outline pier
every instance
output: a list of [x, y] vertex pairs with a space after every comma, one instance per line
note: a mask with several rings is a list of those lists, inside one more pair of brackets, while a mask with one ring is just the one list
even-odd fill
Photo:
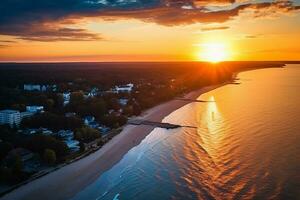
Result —
[[169, 123], [157, 122], [147, 120], [139, 119], [131, 119], [129, 120], [128, 120], [127, 124], [134, 125], [146, 125], [156, 127], [168, 129], [174, 129], [182, 127], [189, 128], [196, 128], [198, 127], [190, 126], [185, 126], [174, 124]]

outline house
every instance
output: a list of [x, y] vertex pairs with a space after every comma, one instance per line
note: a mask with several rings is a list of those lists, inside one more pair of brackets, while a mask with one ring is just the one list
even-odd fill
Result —
[[27, 112], [36, 113], [40, 113], [44, 112], [44, 107], [42, 106], [26, 106], [26, 110]]
[[135, 84], [130, 83], [128, 84], [119, 86], [115, 86], [114, 91], [115, 89], [116, 93], [120, 93], [124, 92], [128, 93], [132, 92], [134, 85]]
[[53, 131], [50, 130], [46, 128], [42, 128], [41, 126], [41, 128], [37, 128], [27, 129], [23, 131], [23, 134], [27, 135], [38, 134], [38, 133], [40, 134], [49, 135], [53, 135]]
[[71, 93], [69, 92], [64, 92], [63, 95], [64, 102], [63, 105], [65, 106], [70, 103], [70, 101]]
[[23, 89], [27, 91], [41, 91], [41, 86], [37, 84], [24, 84]]
[[34, 115], [34, 113], [25, 111], [26, 112], [22, 112], [20, 113], [21, 119], [22, 120], [26, 118], [28, 118]]
[[57, 85], [47, 85], [43, 84], [45, 85], [33, 84], [24, 84], [23, 87], [24, 90], [27, 91], [37, 91], [44, 92], [50, 90], [54, 91], [53, 92], [57, 91]]
[[70, 150], [71, 148], [71, 151], [78, 151], [80, 149], [79, 145], [79, 141], [72, 139], [66, 139], [68, 140], [64, 140], [64, 141], [67, 145]]
[[56, 84], [55, 84], [51, 86], [53, 92], [56, 92], [58, 88]]
[[41, 88], [42, 89], [39, 91], [43, 91], [43, 92], [47, 91], [47, 86], [46, 85], [42, 85]]
[[122, 98], [118, 100], [119, 104], [123, 106], [126, 106], [129, 100], [124, 98]]
[[98, 95], [98, 88], [95, 87], [91, 89], [87, 96], [90, 97], [94, 97]]
[[110, 130], [110, 128], [105, 126], [99, 126], [98, 129], [101, 133], [103, 135], [109, 132]]
[[61, 130], [56, 133], [61, 137], [68, 138], [70, 138], [71, 137], [72, 139], [74, 134], [73, 131], [69, 130]]
[[57, 132], [58, 135], [63, 138], [63, 140], [72, 151], [76, 151], [79, 150], [79, 141], [75, 140], [74, 139], [74, 132], [70, 130], [61, 130]]
[[85, 117], [84, 118], [84, 122], [87, 126], [88, 125], [93, 122], [95, 121], [95, 117], [93, 116], [87, 116]]
[[23, 134], [28, 135], [32, 135], [37, 133], [38, 131], [39, 130], [34, 128], [32, 129], [27, 129], [22, 131]]
[[69, 113], [65, 113], [65, 117], [75, 117], [77, 114], [74, 112], [67, 112]]
[[6, 109], [8, 110], [1, 110], [0, 113], [0, 124], [7, 124], [11, 127], [15, 126], [13, 125], [19, 126], [21, 121], [21, 115], [19, 111], [17, 110], [10, 110]]
[[90, 128], [98, 128], [100, 126], [99, 123], [96, 122], [96, 121], [92, 121], [94, 122], [89, 122], [91, 123], [87, 124]]
[[53, 135], [53, 132], [50, 130], [46, 128], [40, 128], [39, 131], [44, 135]]

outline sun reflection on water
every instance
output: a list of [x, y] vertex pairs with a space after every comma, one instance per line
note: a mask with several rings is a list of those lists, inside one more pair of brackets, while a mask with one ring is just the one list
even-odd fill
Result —
[[201, 140], [201, 145], [214, 160], [214, 162], [216, 162], [218, 157], [220, 146], [222, 146], [223, 135], [222, 134], [223, 132], [221, 131], [224, 127], [225, 126], [223, 122], [222, 116], [214, 96], [210, 96], [208, 99], [209, 101], [203, 109], [203, 107], [199, 110], [203, 110], [199, 113], [198, 124], [199, 122], [198, 135], [200, 136]]
[[217, 104], [215, 100], [214, 96], [210, 96], [209, 99], [209, 103], [208, 103], [206, 108], [206, 112], [203, 113], [202, 120], [204, 120], [206, 121], [206, 125], [209, 133], [212, 134], [216, 134], [217, 130], [219, 127], [219, 123], [218, 123], [220, 119], [221, 115], [218, 109]]

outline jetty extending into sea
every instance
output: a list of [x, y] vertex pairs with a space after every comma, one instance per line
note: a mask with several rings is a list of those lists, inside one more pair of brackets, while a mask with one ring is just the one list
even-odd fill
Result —
[[131, 119], [129, 120], [128, 120], [127, 124], [132, 125], [145, 125], [161, 128], [170, 129], [174, 129], [183, 127], [188, 128], [196, 128], [198, 127], [191, 126], [187, 126], [175, 124], [160, 122], [151, 121], [147, 120], [139, 119]]

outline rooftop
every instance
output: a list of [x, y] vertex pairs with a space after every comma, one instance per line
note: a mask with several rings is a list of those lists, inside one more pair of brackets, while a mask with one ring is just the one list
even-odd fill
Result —
[[11, 110], [7, 109], [5, 110], [1, 110], [0, 113], [12, 114], [20, 112], [17, 110]]

